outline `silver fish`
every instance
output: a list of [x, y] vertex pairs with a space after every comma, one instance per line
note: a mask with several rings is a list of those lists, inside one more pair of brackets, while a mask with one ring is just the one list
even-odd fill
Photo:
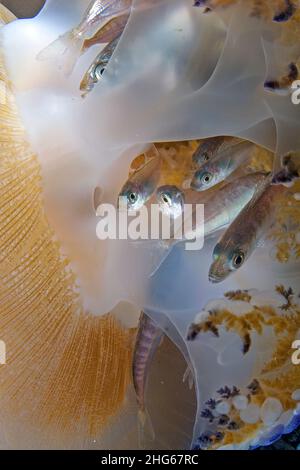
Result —
[[156, 192], [156, 199], [159, 206], [160, 210], [163, 214], [172, 218], [177, 218], [183, 213], [185, 201], [185, 197], [184, 192], [180, 190], [180, 189], [173, 185], [166, 185], [158, 188]]
[[184, 204], [204, 204], [209, 198], [212, 194], [211, 190], [201, 194], [190, 189], [180, 189], [174, 185], [166, 185], [158, 188], [156, 192], [155, 199], [159, 206], [161, 212], [165, 215], [175, 219], [180, 216], [181, 216], [184, 210]]
[[154, 146], [144, 155], [153, 155], [155, 150], [155, 156], [148, 161], [143, 167], [138, 170], [130, 177], [121, 190], [119, 194], [119, 202], [121, 197], [127, 204], [128, 211], [137, 211], [148, 201], [155, 192], [159, 182], [161, 167], [161, 159]]
[[212, 138], [206, 139], [202, 142], [199, 145], [192, 157], [193, 163], [198, 167], [202, 166], [213, 158], [221, 151], [226, 149], [226, 146], [231, 145], [231, 141], [240, 141], [240, 139], [229, 138], [221, 136], [217, 136]]
[[296, 167], [290, 155], [283, 158], [283, 169], [274, 176], [270, 176], [258, 192], [240, 213], [221, 238], [215, 247], [213, 254], [214, 260], [209, 271], [209, 280], [214, 283], [221, 282], [231, 274], [235, 272], [243, 266], [270, 228], [274, 220], [278, 201], [286, 192], [288, 187], [292, 185], [295, 179], [299, 179], [300, 171]]
[[231, 147], [230, 147], [219, 154], [214, 158], [203, 166], [195, 173], [191, 183], [191, 188], [197, 191], [204, 191], [216, 185], [225, 180], [249, 158], [254, 148], [254, 144], [247, 141], [243, 141]]
[[[203, 198], [199, 197], [196, 203], [200, 204], [204, 204], [204, 236], [209, 236], [229, 225], [253, 197], [257, 191], [264, 183], [267, 177], [266, 173], [258, 172], [243, 176], [238, 179], [231, 182], [221, 188], [216, 192], [212, 193], [208, 196]], [[197, 234], [197, 230], [196, 219], [193, 212], [191, 227], [192, 233]], [[187, 234], [190, 239], [192, 234]], [[175, 232], [175, 240], [177, 234]]]
[[278, 196], [281, 196], [284, 190], [282, 187], [268, 185], [261, 195], [250, 202], [239, 215], [222, 237], [215, 247], [213, 254], [214, 261], [210, 267], [209, 276], [209, 280], [214, 283], [218, 283], [223, 281], [232, 273], [240, 269], [255, 249], [259, 241], [265, 234], [274, 219], [274, 213]]
[[84, 97], [93, 90], [94, 86], [100, 81], [111, 58], [117, 46], [121, 36], [121, 34], [118, 36], [102, 50], [98, 55], [87, 71], [82, 80], [80, 86], [80, 90], [82, 93], [82, 97]]
[[[258, 172], [246, 175], [229, 183], [216, 192], [199, 193], [189, 190], [185, 192], [185, 204], [204, 204], [204, 236], [208, 237], [225, 228], [236, 218], [241, 211], [249, 202], [262, 185], [264, 185], [268, 175], [265, 173]], [[182, 233], [182, 226], [177, 227], [170, 239], [164, 244], [168, 249], [160, 260], [154, 271], [151, 274], [152, 277], [158, 270], [168, 256], [172, 247], [187, 240], [193, 240], [198, 236], [203, 234], [203, 227], [197, 225], [198, 221], [194, 211], [189, 222], [189, 231], [184, 227], [184, 233]]]
[[145, 392], [149, 370], [153, 356], [163, 336], [163, 332], [143, 311], [141, 314], [138, 331], [135, 344], [132, 366], [133, 382], [136, 394], [137, 401], [139, 409], [138, 415], [139, 437], [140, 447], [144, 448], [144, 434], [147, 432], [152, 441], [154, 438], [154, 433], [149, 415], [146, 409], [145, 402]]
[[38, 60], [56, 60], [59, 67], [63, 69], [67, 75], [71, 73], [78, 59], [82, 53], [85, 39], [87, 39], [87, 35], [93, 34], [94, 28], [104, 25], [111, 19], [124, 14], [131, 9], [132, 0], [93, 0], [90, 4], [84, 15], [81, 23], [61, 36], [39, 53], [37, 57]]
[[294, 184], [294, 181], [300, 177], [300, 167], [298, 166], [297, 157], [293, 160], [293, 155], [286, 155], [282, 160], [282, 169], [272, 177], [270, 176], [251, 200], [240, 213], [221, 238], [214, 249], [213, 256], [214, 260], [209, 271], [209, 280], [214, 283], [221, 282], [242, 267], [263, 238], [273, 223], [278, 200], [286, 193], [287, 189]]
[[278, 200], [284, 195], [287, 190], [285, 184], [290, 185], [292, 180], [299, 177], [299, 172], [296, 173], [294, 169], [290, 173], [287, 166], [283, 171], [273, 177], [270, 176], [260, 190], [244, 208], [223, 235], [214, 250], [213, 255], [214, 260], [210, 268], [209, 275], [209, 280], [214, 283], [218, 283], [224, 280], [231, 274], [240, 269], [251, 255], [273, 223]]

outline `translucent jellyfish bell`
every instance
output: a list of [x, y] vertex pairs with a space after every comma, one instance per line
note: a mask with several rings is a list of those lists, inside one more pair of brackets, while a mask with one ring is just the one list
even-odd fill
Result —
[[283, 26], [252, 17], [243, 1], [230, 8], [206, 14], [190, 0], [135, 0], [129, 22], [101, 81], [84, 101], [80, 96], [79, 83], [99, 50], [96, 45], [79, 59], [72, 75], [67, 78], [54, 60], [38, 61], [37, 54], [60, 35], [78, 24], [90, 0], [48, 0], [42, 12], [34, 19], [15, 22], [5, 27], [3, 36], [6, 64], [16, 93], [17, 101], [32, 147], [37, 154], [42, 170], [44, 204], [46, 216], [75, 275], [78, 293], [86, 309], [94, 315], [103, 315], [113, 310], [122, 299], [144, 309], [158, 321], [179, 346], [194, 368], [199, 411], [195, 427], [195, 442], [205, 430], [201, 416], [204, 400], [211, 398], [218, 386], [249, 385], [259, 349], [253, 348], [247, 357], [240, 356], [238, 364], [233, 367], [230, 358], [236, 354], [236, 331], [221, 337], [221, 342], [188, 342], [186, 336], [190, 324], [208, 302], [221, 298], [228, 291], [255, 289], [272, 291], [277, 284], [292, 286], [296, 291], [299, 275], [298, 267], [288, 265], [283, 268], [270, 257], [267, 245], [258, 248], [244, 268], [221, 285], [215, 286], [208, 282], [208, 272], [213, 248], [217, 239], [206, 240], [204, 249], [198, 252], [187, 252], [183, 246], [176, 247], [157, 272], [151, 276], [165, 249], [160, 243], [147, 242], [135, 244], [127, 240], [99, 240], [96, 235], [97, 219], [94, 209], [94, 190], [100, 187], [103, 202], [116, 203], [118, 194], [128, 175], [129, 163], [151, 143], [197, 139], [218, 135], [229, 135], [243, 137], [279, 154], [300, 150], [299, 108], [291, 103], [290, 97], [267, 92], [262, 86], [278, 57], [272, 55], [276, 49], [267, 45], [280, 43]]

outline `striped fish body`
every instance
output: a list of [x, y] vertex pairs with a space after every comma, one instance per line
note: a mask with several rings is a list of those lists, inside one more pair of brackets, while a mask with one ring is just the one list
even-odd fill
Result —
[[145, 389], [146, 387], [149, 369], [153, 356], [163, 335], [162, 331], [144, 312], [141, 315], [134, 351], [132, 368], [133, 378], [133, 382], [139, 407], [143, 412], [145, 409]]

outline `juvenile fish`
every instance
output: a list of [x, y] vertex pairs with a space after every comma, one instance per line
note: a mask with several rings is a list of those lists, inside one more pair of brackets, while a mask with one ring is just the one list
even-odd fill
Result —
[[82, 80], [80, 85], [80, 89], [83, 98], [89, 93], [93, 90], [94, 86], [100, 81], [111, 58], [117, 46], [120, 39], [122, 33], [105, 47], [98, 55], [87, 71]]
[[133, 357], [132, 370], [133, 378], [133, 382], [136, 394], [137, 401], [139, 409], [138, 414], [138, 426], [140, 447], [143, 448], [145, 443], [145, 434], [152, 440], [154, 440], [154, 433], [150, 418], [145, 405], [145, 392], [149, 370], [153, 356], [163, 336], [163, 332], [146, 314], [142, 312], [140, 319]]
[[[229, 183], [216, 192], [205, 198], [199, 198], [197, 202], [199, 204], [204, 204], [204, 236], [209, 236], [229, 225], [249, 202], [262, 185], [265, 183], [267, 177], [266, 173], [256, 172], [240, 177], [240, 178]], [[196, 223], [198, 223], [193, 212], [191, 227], [191, 232], [196, 236], [198, 228]], [[188, 233], [188, 238], [191, 239], [191, 233]], [[178, 234], [175, 233], [175, 240]]]
[[[262, 185], [266, 183], [267, 173], [256, 172], [246, 175], [229, 183], [216, 192], [198, 193], [190, 190], [182, 191], [182, 198], [185, 204], [204, 204], [204, 236], [207, 237], [227, 227], [238, 215], [249, 202]], [[198, 225], [198, 221], [194, 210], [189, 221], [188, 231], [185, 226], [183, 234], [182, 225], [175, 230], [172, 236], [165, 244], [168, 249], [157, 265], [151, 276], [155, 274], [168, 256], [172, 247], [177, 244], [187, 240], [192, 240], [203, 233], [203, 227]]]
[[40, 60], [47, 60], [54, 59], [57, 61], [59, 68], [63, 68], [66, 74], [70, 74], [82, 52], [82, 47], [87, 36], [93, 33], [94, 28], [105, 25], [106, 22], [111, 19], [129, 12], [131, 8], [132, 0], [93, 0], [90, 4], [80, 24], [61, 36], [38, 54], [37, 59]]
[[160, 210], [163, 214], [172, 218], [177, 218], [183, 213], [184, 209], [185, 200], [185, 196], [184, 192], [180, 190], [177, 186], [171, 185], [166, 185], [158, 188], [156, 192], [156, 200], [159, 206]]
[[123, 32], [125, 28], [129, 18], [129, 14], [124, 14], [109, 21], [102, 27], [99, 29], [93, 37], [85, 40], [82, 48], [82, 52], [84, 52], [94, 45], [101, 44], [110, 43], [119, 36]]
[[225, 150], [215, 158], [205, 164], [195, 173], [191, 183], [191, 188], [197, 191], [204, 191], [216, 185], [225, 180], [244, 163], [248, 160], [254, 148], [254, 144], [247, 141], [241, 141], [241, 142]]
[[219, 149], [225, 141], [227, 139], [224, 137], [218, 137], [220, 136], [208, 139], [206, 139], [200, 143], [198, 147], [192, 157], [193, 163], [198, 166], [201, 166], [210, 160], [215, 156]]
[[200, 167], [215, 157], [233, 146], [238, 144], [242, 142], [242, 140], [238, 138], [219, 136], [207, 139], [206, 139], [200, 144], [195, 152], [192, 157], [193, 163], [198, 167]]
[[273, 178], [269, 177], [265, 184], [253, 199], [247, 204], [220, 239], [213, 252], [213, 262], [210, 268], [209, 275], [209, 280], [214, 283], [218, 283], [224, 280], [231, 274], [235, 272], [243, 266], [273, 223], [278, 200], [282, 197], [287, 190], [284, 184], [291, 184], [292, 180], [299, 176], [299, 173], [295, 174], [294, 170], [290, 174], [287, 168]]
[[127, 203], [128, 211], [137, 211], [148, 201], [155, 192], [159, 182], [161, 170], [161, 159], [156, 149], [153, 145], [150, 150], [145, 153], [146, 157], [149, 155], [150, 159], [143, 167], [138, 170], [130, 177], [121, 190], [119, 194], [119, 202], [121, 197]]

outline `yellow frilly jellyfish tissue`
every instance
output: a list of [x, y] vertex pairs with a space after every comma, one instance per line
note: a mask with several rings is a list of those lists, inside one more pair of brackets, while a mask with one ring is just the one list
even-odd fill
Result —
[[[264, 86], [271, 81], [286, 83], [290, 63], [300, 67], [300, 15], [296, 5], [290, 18], [280, 21], [282, 2], [163, 0], [134, 0], [126, 27], [99, 84], [83, 99], [80, 90], [81, 80], [102, 46], [94, 45], [79, 57], [71, 73], [66, 74], [61, 59], [38, 60], [39, 54], [61, 35], [79, 23], [90, 2], [86, 0], [47, 0], [41, 12], [33, 19], [17, 20], [2, 6], [1, 10], [0, 105], [0, 259], [0, 335], [6, 346], [6, 364], [0, 367], [0, 419], [0, 445], [4, 448], [137, 448], [137, 410], [131, 376], [132, 351], [140, 311], [145, 311], [169, 337], [159, 349], [148, 383], [147, 400], [156, 435], [152, 448], [247, 449], [269, 444], [300, 425], [300, 368], [292, 360], [300, 334], [299, 278], [300, 226], [299, 182], [289, 189], [288, 196], [279, 203], [274, 224], [264, 243], [257, 248], [245, 266], [221, 284], [212, 285], [207, 277], [218, 235], [206, 239], [202, 251], [187, 251], [177, 244], [165, 258], [166, 248], [159, 240], [134, 243], [129, 240], [100, 240], [96, 233], [99, 218], [95, 212], [95, 188], [99, 188], [100, 202], [115, 204], [121, 187], [127, 179], [131, 163], [154, 143], [163, 158], [162, 183], [184, 185], [191, 157], [200, 139], [218, 136], [238, 137], [255, 143], [250, 166], [255, 171], [279, 170], [281, 157], [292, 153], [297, 161], [300, 150], [300, 107], [294, 104], [290, 92], [279, 93]], [[187, 362], [193, 376], [194, 391], [181, 382]], [[161, 412], [168, 401], [168, 416]]]

